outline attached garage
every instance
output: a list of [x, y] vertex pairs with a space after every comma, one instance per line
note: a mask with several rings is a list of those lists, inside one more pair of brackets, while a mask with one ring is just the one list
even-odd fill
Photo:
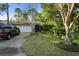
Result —
[[31, 23], [30, 21], [20, 21], [22, 22], [14, 23], [10, 23], [16, 26], [20, 29], [21, 32], [32, 32], [32, 28]]
[[32, 32], [32, 28], [31, 25], [16, 25], [20, 30], [22, 32]]
[[12, 24], [14, 25], [20, 29], [20, 32], [32, 32], [32, 28], [31, 24]]

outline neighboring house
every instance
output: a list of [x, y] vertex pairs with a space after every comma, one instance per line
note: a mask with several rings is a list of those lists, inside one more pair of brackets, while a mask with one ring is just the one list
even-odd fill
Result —
[[0, 23], [6, 23], [4, 24], [8, 23], [4, 20], [0, 20]]

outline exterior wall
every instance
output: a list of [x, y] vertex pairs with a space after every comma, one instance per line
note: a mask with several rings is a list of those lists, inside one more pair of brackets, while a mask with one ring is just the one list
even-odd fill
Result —
[[16, 25], [20, 30], [22, 32], [32, 32], [32, 28], [31, 25]]

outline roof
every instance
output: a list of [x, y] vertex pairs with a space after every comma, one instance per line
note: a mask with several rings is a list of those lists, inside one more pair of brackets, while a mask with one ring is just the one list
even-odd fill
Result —
[[23, 21], [19, 22], [15, 23], [17, 22], [10, 22], [10, 24], [21, 25], [31, 25], [32, 22], [30, 21]]

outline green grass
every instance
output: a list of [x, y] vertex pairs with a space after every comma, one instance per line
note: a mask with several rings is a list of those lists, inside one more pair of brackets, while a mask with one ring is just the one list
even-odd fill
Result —
[[23, 45], [22, 47], [24, 51], [25, 51], [27, 55], [36, 56], [78, 56], [79, 54], [79, 52], [75, 52], [64, 50], [55, 46], [53, 43], [57, 43], [63, 40], [59, 40], [57, 36], [53, 36], [42, 34], [38, 34], [40, 35], [31, 35], [28, 39], [27, 41], [26, 39], [26, 41]]

